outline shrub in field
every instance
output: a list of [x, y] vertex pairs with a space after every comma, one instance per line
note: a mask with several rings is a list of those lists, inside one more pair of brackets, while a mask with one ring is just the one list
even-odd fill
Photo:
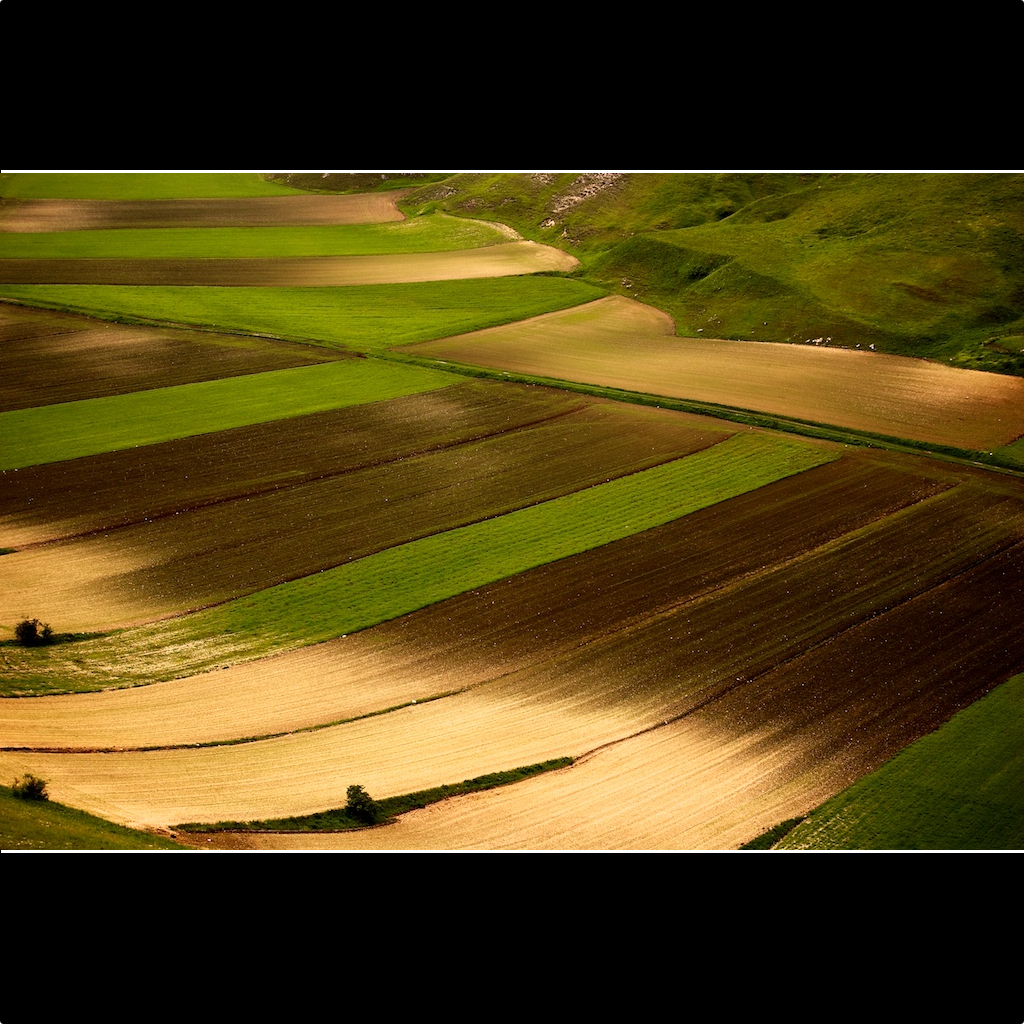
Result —
[[53, 642], [53, 633], [49, 624], [40, 623], [38, 619], [26, 619], [19, 622], [15, 627], [15, 637], [20, 644], [26, 647], [47, 645]]
[[347, 790], [347, 802], [345, 810], [352, 818], [370, 824], [375, 824], [380, 821], [381, 813], [379, 806], [369, 795], [363, 787], [358, 785], [350, 785]]
[[13, 783], [12, 790], [15, 797], [25, 800], [42, 801], [48, 800], [46, 781], [27, 773]]

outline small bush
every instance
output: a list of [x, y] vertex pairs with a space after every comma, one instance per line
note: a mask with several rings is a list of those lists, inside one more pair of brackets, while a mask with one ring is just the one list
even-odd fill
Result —
[[378, 805], [369, 795], [362, 786], [352, 785], [347, 788], [347, 803], [345, 809], [346, 813], [356, 820], [369, 824], [377, 824], [381, 818], [381, 811]]
[[18, 623], [15, 627], [15, 637], [21, 645], [27, 647], [48, 645], [53, 642], [53, 632], [49, 624], [40, 623], [38, 619], [26, 619]]
[[27, 773], [13, 783], [12, 790], [15, 797], [25, 800], [43, 801], [48, 800], [46, 781]]

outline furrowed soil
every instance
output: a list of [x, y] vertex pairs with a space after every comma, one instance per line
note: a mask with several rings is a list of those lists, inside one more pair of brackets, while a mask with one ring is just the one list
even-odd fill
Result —
[[[803, 495], [792, 479], [661, 528], [515, 578], [318, 649], [326, 664], [338, 658], [336, 682], [328, 669], [303, 681], [308, 695], [336, 690], [335, 720], [374, 704], [373, 677], [381, 681], [376, 701], [421, 702], [392, 713], [322, 730], [232, 747], [97, 755], [6, 752], [0, 766], [43, 774], [81, 806], [135, 823], [275, 816], [339, 806], [345, 785], [357, 778], [376, 796], [403, 792], [568, 753], [586, 758], [569, 772], [411, 814], [387, 829], [322, 840], [301, 837], [301, 847], [374, 848], [725, 848], [817, 803], [1020, 667], [1020, 649], [1006, 642], [1005, 626], [1024, 593], [1024, 516], [1019, 497], [966, 476], [929, 479], [896, 460], [850, 458], [803, 474], [816, 482]], [[167, 737], [169, 705], [144, 708], [147, 691], [97, 695], [94, 722], [79, 739], [127, 741], [112, 717], [119, 697], [139, 729], [136, 741]], [[204, 680], [221, 695], [210, 700], [210, 721], [226, 723], [230, 672], [146, 688], [155, 695], [196, 687], [181, 714], [196, 723]], [[36, 722], [4, 723], [4, 735], [41, 736], [56, 709], [88, 698], [11, 702], [14, 708], [41, 705]], [[300, 674], [290, 655], [247, 670], [282, 684]], [[699, 549], [716, 550], [727, 537], [740, 543], [730, 567], [709, 566]], [[279, 722], [308, 710], [298, 694], [282, 692]], [[950, 611], [956, 608], [956, 656], [949, 657]], [[430, 687], [462, 692], [424, 703]], [[238, 668], [239, 706], [251, 701]]]
[[[23, 608], [40, 607], [71, 631], [106, 629], [214, 604], [341, 564], [380, 550], [540, 502], [677, 458], [723, 439], [727, 435], [694, 428], [687, 419], [597, 400], [578, 400], [549, 391], [547, 408], [527, 389], [519, 426], [502, 426], [510, 413], [506, 391], [463, 384], [477, 412], [482, 412], [479, 396], [495, 396], [490, 425], [479, 419], [475, 439], [449, 433], [432, 452], [409, 450], [395, 459], [376, 458], [371, 465], [324, 465], [322, 433], [309, 434], [309, 452], [293, 445], [288, 448], [290, 464], [305, 467], [305, 481], [254, 489], [251, 474], [235, 471], [236, 496], [199, 505], [186, 479], [172, 511], [84, 536], [4, 556], [5, 590], [0, 600], [0, 621], [17, 621]], [[372, 410], [348, 417], [385, 450], [410, 440], [406, 425], [389, 441], [387, 403], [375, 403]], [[37, 475], [36, 488], [59, 476], [60, 468]], [[458, 404], [449, 396], [435, 401], [434, 410]], [[349, 442], [354, 439], [336, 419], [334, 429]], [[159, 454], [149, 453], [147, 466], [160, 467]], [[198, 461], [185, 446], [186, 462]], [[227, 446], [237, 461], [238, 445]], [[272, 423], [261, 434], [274, 436]]]
[[[931, 479], [890, 463], [860, 456], [831, 463], [642, 534], [513, 577], [340, 640], [219, 672], [133, 690], [77, 697], [0, 702], [4, 735], [25, 746], [136, 746], [228, 740], [316, 726], [524, 672], [600, 643], [604, 637], [664, 616], [677, 606], [723, 593], [741, 581], [766, 572], [954, 486], [951, 479]], [[97, 708], [100, 724], [88, 725], [86, 708]], [[149, 722], [143, 725], [128, 708], [139, 708]], [[172, 716], [165, 701], [184, 710], [183, 716]]]
[[898, 437], [980, 451], [1004, 445], [1024, 435], [1024, 379], [953, 368], [921, 360], [861, 351], [768, 343], [675, 338], [671, 319], [626, 298], [610, 297], [584, 306], [466, 335], [408, 346], [405, 352], [521, 373], [700, 401]]
[[34, 407], [306, 365], [344, 358], [344, 354], [327, 349], [255, 338], [176, 329], [100, 324], [88, 318], [0, 304], [0, 411]]
[[397, 209], [396, 202], [405, 192], [358, 195], [305, 195], [228, 199], [119, 200], [9, 200], [0, 207], [0, 232], [44, 232], [124, 228], [201, 227], [244, 227], [265, 226], [380, 223], [405, 220], [404, 215]]

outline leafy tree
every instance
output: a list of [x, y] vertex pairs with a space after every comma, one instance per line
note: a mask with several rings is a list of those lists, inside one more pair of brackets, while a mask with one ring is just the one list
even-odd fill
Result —
[[53, 632], [49, 624], [42, 623], [37, 619], [24, 619], [15, 626], [15, 637], [20, 644], [26, 647], [47, 645], [53, 642]]
[[347, 802], [345, 810], [353, 819], [369, 824], [377, 824], [382, 817], [379, 805], [373, 800], [361, 785], [350, 785], [347, 790]]

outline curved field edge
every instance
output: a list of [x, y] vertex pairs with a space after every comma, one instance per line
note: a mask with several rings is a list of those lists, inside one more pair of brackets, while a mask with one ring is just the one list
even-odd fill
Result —
[[410, 793], [392, 796], [375, 801], [375, 821], [371, 822], [353, 816], [344, 806], [307, 815], [242, 822], [232, 821], [210, 823], [184, 823], [172, 827], [174, 832], [199, 833], [198, 842], [207, 834], [219, 832], [297, 833], [351, 830], [365, 828], [368, 824], [377, 825], [387, 824], [397, 816], [458, 796], [487, 791], [519, 782], [549, 772], [569, 767], [573, 764], [573, 757], [561, 757], [513, 769], [489, 773], [457, 783], [449, 783]]
[[810, 813], [773, 848], [781, 850], [966, 850], [970, 849], [1017, 850], [1024, 848], [1024, 674], [1018, 674], [956, 715], [942, 727], [908, 747], [882, 767]]
[[17, 469], [144, 445], [401, 396], [452, 385], [454, 378], [440, 371], [369, 360], [347, 359], [326, 363], [19, 410], [0, 414], [0, 469]]
[[[298, 648], [361, 630], [484, 585], [655, 527], [709, 506], [838, 458], [839, 452], [816, 445], [751, 433], [741, 434], [685, 458], [489, 520], [431, 536], [184, 617], [129, 630], [67, 648], [67, 658], [92, 661], [101, 680], [88, 688], [173, 678]], [[31, 688], [37, 692], [65, 690], [60, 658], [52, 657], [43, 668], [50, 685], [34, 677]], [[20, 688], [17, 677], [7, 685]]]
[[83, 314], [124, 323], [178, 324], [222, 331], [239, 331], [357, 351], [378, 352], [397, 346], [475, 331], [586, 303], [604, 296], [604, 291], [592, 285], [561, 277], [532, 276], [338, 287], [214, 287], [192, 286], [40, 285], [0, 286], [0, 296], [33, 306]]

